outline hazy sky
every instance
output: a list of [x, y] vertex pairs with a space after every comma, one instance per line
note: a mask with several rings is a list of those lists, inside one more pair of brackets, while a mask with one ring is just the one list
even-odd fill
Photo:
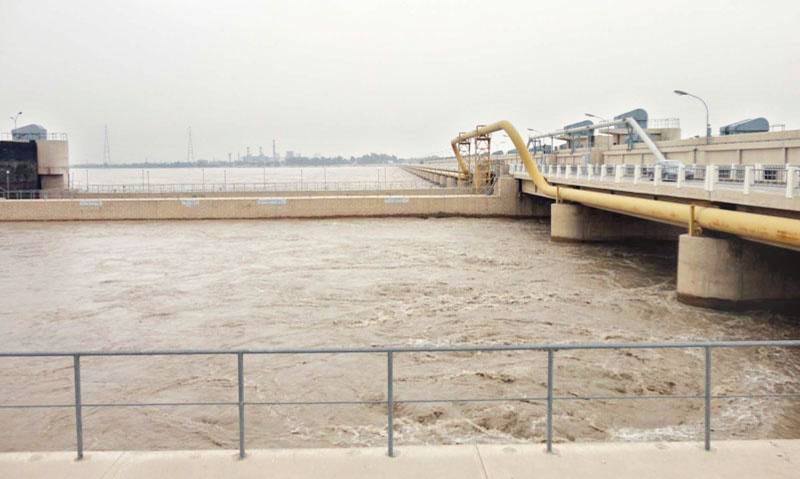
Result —
[[406, 157], [446, 152], [453, 135], [477, 124], [508, 118], [519, 128], [554, 129], [583, 118], [584, 112], [612, 116], [635, 107], [646, 107], [652, 118], [679, 117], [686, 136], [704, 133], [704, 113], [700, 103], [672, 94], [677, 87], [707, 98], [715, 133], [720, 125], [753, 116], [765, 116], [772, 122], [800, 129], [800, 1], [529, 1], [298, 1], [276, 2], [228, 0], [156, 1], [0, 0], [0, 131], [11, 130], [10, 114], [22, 109], [21, 125], [31, 121], [70, 135], [71, 163], [102, 161], [104, 124], [111, 130], [112, 162], [185, 160], [188, 126], [192, 126], [196, 158], [227, 158], [227, 152], [271, 150], [271, 139], [277, 137], [279, 149], [333, 155], [384, 152]]

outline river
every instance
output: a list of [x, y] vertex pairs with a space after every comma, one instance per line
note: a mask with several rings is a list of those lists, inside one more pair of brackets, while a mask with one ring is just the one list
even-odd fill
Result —
[[[0, 290], [5, 293], [0, 318], [0, 351], [310, 347], [667, 341], [798, 338], [798, 319], [769, 312], [726, 313], [690, 307], [675, 301], [675, 243], [626, 245], [552, 244], [547, 223], [530, 220], [440, 218], [328, 219], [324, 220], [38, 223], [6, 223], [0, 230]], [[87, 403], [123, 402], [236, 401], [236, 357], [83, 358], [83, 401]], [[399, 354], [395, 360], [395, 392], [398, 399], [522, 397], [545, 394], [546, 355], [530, 353]], [[704, 360], [700, 351], [609, 351], [597, 352], [560, 351], [555, 354], [555, 396], [702, 395]], [[86, 449], [174, 449], [237, 448], [236, 406], [181, 407], [84, 408]], [[248, 401], [382, 400], [385, 396], [386, 357], [378, 355], [246, 357], [245, 395]], [[556, 441], [629, 440], [702, 440], [703, 400], [558, 400], [554, 416]], [[544, 438], [545, 417], [543, 401], [514, 402], [399, 404], [396, 415], [396, 443], [537, 442]], [[385, 404], [350, 406], [248, 406], [247, 411], [247, 447], [365, 446], [385, 444]], [[798, 393], [799, 356], [783, 350], [714, 351], [713, 394]], [[799, 438], [800, 409], [795, 401], [762, 399], [713, 401], [713, 438]], [[3, 404], [69, 404], [73, 399], [71, 359], [0, 359], [0, 386]], [[0, 410], [0, 451], [67, 449], [75, 447], [73, 409]]]

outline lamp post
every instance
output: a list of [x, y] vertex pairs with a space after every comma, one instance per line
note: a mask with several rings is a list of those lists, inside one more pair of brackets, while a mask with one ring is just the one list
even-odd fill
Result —
[[5, 195], [6, 193], [6, 198], [8, 198], [10, 187], [10, 170], [7, 170], [5, 171], [6, 175], [6, 190]]
[[702, 103], [705, 108], [706, 112], [706, 142], [710, 144], [711, 132], [711, 126], [709, 118], [709, 109], [707, 103], [701, 98], [693, 94], [680, 90], [674, 90], [674, 93], [680, 96], [688, 96], [694, 98], [698, 100]]
[[22, 113], [21, 111], [14, 115], [10, 117], [9, 117], [14, 123], [14, 129], [18, 128], [17, 127], [17, 121], [20, 115], [21, 117]]

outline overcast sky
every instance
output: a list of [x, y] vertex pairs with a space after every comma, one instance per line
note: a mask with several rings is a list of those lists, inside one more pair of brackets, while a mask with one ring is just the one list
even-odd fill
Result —
[[654, 118], [679, 117], [686, 136], [704, 133], [704, 111], [698, 102], [672, 94], [673, 89], [685, 89], [708, 99], [715, 133], [720, 125], [748, 117], [765, 116], [772, 122], [800, 129], [800, 1], [529, 1], [300, 1], [274, 2], [219, 0], [114, 2], [110, 1], [0, 0], [0, 131], [11, 130], [10, 115], [22, 109], [21, 125], [32, 122], [69, 135], [72, 164], [102, 161], [104, 124], [110, 126], [112, 162], [185, 160], [189, 125], [193, 129], [195, 157], [211, 159], [263, 146], [266, 153], [276, 137], [280, 151], [297, 150], [305, 154], [345, 155], [382, 152], [411, 157], [446, 152], [451, 138], [459, 131], [500, 119], [509, 119], [519, 128], [554, 129], [583, 118], [585, 111], [608, 117], [641, 106]]

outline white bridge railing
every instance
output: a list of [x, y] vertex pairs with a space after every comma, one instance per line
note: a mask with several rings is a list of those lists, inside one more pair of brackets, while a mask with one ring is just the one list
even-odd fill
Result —
[[[720, 190], [738, 190], [746, 196], [752, 191], [763, 193], [783, 194], [786, 198], [794, 198], [800, 196], [800, 165], [675, 165], [643, 165], [637, 164], [589, 165], [539, 164], [539, 168], [546, 178], [575, 179], [605, 183], [647, 184], [658, 186], [663, 185], [678, 188], [700, 188], [709, 192]], [[517, 161], [509, 164], [510, 174], [517, 176], [529, 176], [522, 162]]]

